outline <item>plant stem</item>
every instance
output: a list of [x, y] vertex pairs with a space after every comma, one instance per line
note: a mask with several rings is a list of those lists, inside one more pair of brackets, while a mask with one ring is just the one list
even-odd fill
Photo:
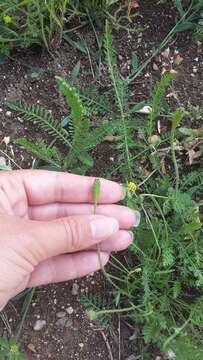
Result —
[[28, 294], [27, 295], [25, 299], [25, 303], [24, 301], [25, 306], [21, 321], [18, 327], [15, 338], [16, 338], [17, 342], [18, 341], [23, 328], [24, 323], [27, 316], [28, 312], [30, 306], [35, 292], [35, 288], [32, 288]]
[[176, 192], [178, 191], [179, 187], [180, 178], [178, 166], [176, 157], [175, 152], [175, 132], [172, 128], [171, 135], [171, 148], [172, 158], [174, 166], [176, 178], [176, 182], [175, 186]]
[[164, 351], [165, 350], [167, 349], [167, 345], [176, 337], [179, 335], [182, 330], [186, 327], [190, 320], [190, 316], [181, 327], [175, 329], [174, 334], [173, 334], [167, 338], [168, 339], [164, 342], [163, 347]]
[[141, 194], [141, 196], [148, 197], [160, 198], [164, 199], [168, 199], [168, 197], [154, 194], [150, 194], [146, 193], [147, 194], [143, 193], [145, 194]]
[[142, 209], [145, 215], [147, 221], [150, 226], [151, 229], [156, 243], [158, 250], [158, 255], [159, 253], [158, 257], [160, 257], [161, 253], [161, 250], [157, 236], [152, 223], [147, 213], [147, 212], [142, 204], [141, 205]]
[[128, 312], [140, 307], [142, 306], [131, 306], [131, 307], [120, 309], [113, 309], [101, 310], [95, 313], [98, 315], [109, 314], [119, 313]]
[[[110, 284], [115, 288], [121, 292], [125, 295], [128, 296], [128, 293], [123, 290], [121, 290], [119, 286], [112, 281], [111, 277], [114, 277], [112, 276], [111, 276], [105, 271], [101, 256], [100, 244], [97, 244], [97, 251], [99, 262], [100, 267], [103, 274]], [[97, 206], [99, 201], [100, 191], [100, 180], [95, 178], [93, 186], [93, 192], [92, 190], [93, 196], [93, 212], [94, 216], [96, 214]]]
[[146, 183], [147, 182], [149, 178], [152, 178], [150, 177], [154, 175], [153, 174], [158, 170], [156, 169], [151, 172], [153, 173], [148, 174], [150, 175], [146, 177], [148, 178], [145, 178], [140, 184], [139, 182], [139, 187]]
[[192, 4], [191, 4], [187, 11], [184, 14], [181, 18], [176, 24], [170, 31], [160, 44], [155, 50], [149, 58], [144, 62], [141, 65], [138, 69], [138, 70], [135, 74], [130, 76], [127, 78], [128, 84], [132, 83], [143, 71], [151, 61], [166, 45], [172, 37], [176, 34], [176, 30], [179, 26], [185, 19], [187, 15], [190, 11], [192, 6]]
[[2, 150], [0, 148], [0, 152], [10, 160], [18, 169], [22, 169], [8, 154]]
[[124, 87], [124, 84], [119, 83], [121, 82], [120, 76], [118, 72], [117, 67], [115, 63], [111, 52], [113, 51], [112, 47], [111, 38], [111, 32], [108, 21], [106, 21], [106, 27], [105, 31], [106, 35], [106, 45], [107, 63], [109, 67], [109, 71], [113, 85], [119, 110], [121, 115], [121, 119], [123, 127], [124, 140], [125, 148], [125, 154], [129, 173], [128, 176], [132, 179], [133, 175], [131, 167], [131, 162], [129, 149], [128, 144], [127, 128], [126, 127], [125, 115], [123, 107], [123, 88], [121, 93], [120, 94], [119, 87]]

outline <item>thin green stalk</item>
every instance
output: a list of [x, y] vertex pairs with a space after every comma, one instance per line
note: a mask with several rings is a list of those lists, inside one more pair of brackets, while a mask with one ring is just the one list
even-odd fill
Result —
[[0, 152], [10, 160], [18, 169], [22, 169], [8, 154], [2, 150], [0, 148]]
[[18, 327], [15, 338], [16, 338], [17, 342], [19, 339], [21, 334], [25, 321], [26, 318], [31, 304], [35, 291], [35, 287], [34, 289], [33, 287], [27, 295], [25, 301], [25, 306], [21, 321]]
[[[153, 195], [149, 194], [151, 198], [152, 201], [158, 210], [163, 220], [165, 229], [166, 241], [168, 240], [168, 224], [165, 217], [160, 205], [159, 204], [157, 200], [155, 199]], [[167, 197], [163, 197], [166, 198], [167, 200]]]
[[145, 194], [146, 193], [140, 195], [144, 197], [148, 197], [153, 198], [151, 197], [155, 198], [168, 199], [168, 197], [154, 194], [149, 194], [147, 193]]
[[114, 263], [115, 262], [109, 261], [109, 264], [113, 266], [111, 267], [113, 267], [121, 272], [123, 272], [125, 275], [126, 272], [121, 268]]
[[48, 51], [49, 47], [46, 37], [44, 23], [43, 15], [40, 15], [40, 19], [39, 17], [41, 28], [42, 38], [44, 42], [44, 44]]
[[[131, 162], [132, 161], [140, 157], [144, 154], [150, 150], [148, 149], [146, 149], [144, 150], [133, 157], [131, 158]], [[110, 175], [112, 175], [116, 173], [123, 165], [124, 164], [120, 164], [120, 165], [113, 169], [110, 173]]]
[[89, 61], [92, 74], [94, 80], [95, 76], [94, 70], [91, 57], [90, 53], [89, 48], [85, 40], [82, 38], [84, 43], [85, 49], [86, 47], [87, 54]]
[[81, 24], [74, 27], [70, 29], [66, 30], [63, 31], [63, 33], [64, 35], [75, 31], [79, 29], [80, 29], [88, 24], [87, 22], [85, 22], [81, 23]]
[[164, 48], [172, 37], [176, 34], [176, 30], [179, 26], [185, 19], [187, 15], [190, 11], [192, 6], [192, 3], [185, 13], [172, 29], [170, 31], [160, 44], [155, 50], [149, 58], [144, 62], [141, 65], [137, 71], [134, 75], [128, 77], [127, 80], [128, 84], [132, 83], [143, 71], [156, 55], [158, 55], [160, 51]]
[[118, 263], [123, 270], [124, 270], [128, 275], [129, 271], [117, 258], [113, 255], [111, 255], [111, 258]]
[[177, 192], [179, 188], [179, 184], [180, 180], [179, 170], [176, 157], [175, 152], [175, 131], [176, 130], [172, 129], [171, 134], [171, 148], [172, 158], [174, 166], [175, 171], [176, 179], [175, 187], [176, 191]]
[[164, 342], [163, 349], [165, 350], [167, 349], [167, 345], [182, 332], [185, 327], [186, 327], [190, 320], [190, 316], [181, 327], [175, 329], [174, 334], [173, 334], [167, 338], [168, 339]]
[[[128, 140], [126, 124], [124, 111], [123, 106], [123, 100], [121, 97], [119, 89], [119, 75], [117, 72], [116, 65], [114, 62], [113, 53], [114, 49], [112, 48], [111, 33], [110, 27], [108, 21], [106, 21], [105, 35], [106, 39], [106, 48], [107, 62], [109, 69], [109, 71], [113, 85], [116, 97], [117, 102], [121, 117], [121, 121], [123, 125], [123, 130], [125, 149], [126, 160], [128, 168], [130, 178], [132, 178], [133, 172], [132, 174], [131, 163], [130, 154], [128, 144]], [[121, 83], [121, 87], [123, 86]]]
[[150, 175], [146, 177], [148, 178], [145, 178], [140, 184], [139, 182], [139, 187], [146, 183], [151, 177], [152, 175], [153, 177], [153, 174], [158, 170], [156, 169], [151, 172], [153, 173], [148, 174]]
[[[99, 264], [103, 274], [108, 281], [113, 287], [117, 289], [125, 295], [128, 296], [128, 292], [127, 294], [124, 290], [121, 290], [119, 286], [114, 283], [109, 275], [105, 270], [103, 264], [101, 256], [101, 252], [99, 244], [97, 244], [97, 251], [99, 262]], [[100, 193], [100, 181], [99, 179], [95, 179], [93, 185], [93, 189], [92, 193], [93, 197], [93, 212], [94, 216], [96, 214], [97, 206], [99, 201]]]
[[115, 276], [116, 275], [108, 274], [109, 277], [120, 282], [126, 283], [126, 280], [123, 279]]
[[97, 312], [96, 313], [97, 317], [98, 316], [105, 314], [113, 314], [118, 313], [129, 312], [136, 309], [142, 307], [140, 306], [131, 306], [131, 307], [120, 309], [111, 309], [101, 310]]
[[88, 8], [87, 11], [88, 19], [95, 35], [95, 36], [97, 43], [99, 49], [101, 49], [100, 41], [99, 40], [95, 27], [91, 17], [89, 13]]
[[161, 254], [161, 250], [158, 239], [156, 234], [152, 223], [147, 213], [147, 212], [142, 204], [141, 205], [142, 209], [145, 215], [147, 221], [150, 226], [151, 229], [156, 243], [158, 250], [158, 254], [159, 254], [158, 258]]

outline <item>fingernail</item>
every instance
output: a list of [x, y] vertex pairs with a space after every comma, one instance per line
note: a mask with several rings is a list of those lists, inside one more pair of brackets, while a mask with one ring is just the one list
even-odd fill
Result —
[[125, 187], [124, 187], [122, 183], [120, 183], [120, 185], [122, 188], [123, 194], [121, 200], [124, 200], [126, 196], [126, 194], [127, 192]]
[[91, 226], [92, 234], [94, 239], [101, 239], [110, 237], [113, 234], [119, 230], [119, 226], [118, 221], [114, 218], [106, 217], [103, 218], [93, 219], [90, 224]]
[[133, 242], [134, 238], [134, 233], [132, 231], [128, 231], [129, 234], [131, 238], [131, 244]]
[[138, 227], [140, 223], [141, 216], [140, 212], [135, 210], [134, 212], [135, 216], [135, 221], [133, 227]]

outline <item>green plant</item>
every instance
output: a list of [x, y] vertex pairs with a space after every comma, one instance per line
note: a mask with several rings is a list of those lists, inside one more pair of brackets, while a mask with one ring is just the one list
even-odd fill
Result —
[[0, 338], [0, 357], [1, 359], [18, 360], [26, 360], [25, 356], [21, 354], [20, 349], [19, 351], [19, 346], [15, 338], [12, 338], [8, 340], [3, 338]]
[[[188, 15], [185, 19], [180, 25], [177, 29], [177, 32], [180, 32], [188, 30], [193, 30], [194, 32], [194, 36], [197, 40], [201, 40], [203, 37], [203, 1], [201, 0], [194, 0], [196, 1], [191, 1], [189, 5], [189, 11]], [[185, 10], [182, 0], [174, 0], [174, 2], [177, 8], [180, 18], [184, 15], [187, 10]]]
[[18, 46], [21, 47], [28, 47], [33, 44], [43, 44], [48, 48], [55, 35], [55, 42], [60, 42], [62, 35], [64, 24], [64, 15], [69, 2], [69, 0], [63, 0], [57, 1], [53, 0], [48, 2], [46, 1], [32, 0], [20, 2], [16, 0], [10, 0], [6, 1], [0, 0], [0, 52], [5, 53], [9, 52], [10, 48]]
[[[33, 143], [24, 138], [16, 140], [16, 143], [31, 153], [36, 157], [49, 164], [52, 168], [56, 169], [70, 170], [81, 173], [84, 173], [93, 166], [93, 159], [88, 152], [101, 142], [112, 126], [107, 122], [105, 122], [95, 129], [91, 129], [89, 116], [85, 114], [85, 109], [79, 96], [75, 88], [71, 86], [63, 79], [57, 76], [56, 80], [63, 95], [71, 111], [69, 118], [67, 129], [62, 126], [60, 121], [53, 118], [52, 114], [48, 111], [38, 106], [25, 104], [21, 102], [12, 101], [7, 103], [8, 107], [18, 113], [26, 120], [36, 123], [49, 134], [52, 139], [51, 143], [48, 146], [43, 139], [39, 138]], [[66, 150], [66, 156], [62, 155], [59, 146], [65, 146]], [[59, 147], [56, 146], [58, 142]]]
[[94, 318], [94, 314], [96, 314], [98, 325], [99, 323], [102, 327], [109, 328], [110, 328], [112, 324], [111, 321], [111, 317], [107, 314], [106, 313], [102, 314], [98, 314], [98, 312], [103, 310], [103, 309], [108, 307], [112, 305], [111, 301], [105, 297], [96, 296], [96, 295], [89, 293], [91, 294], [83, 294], [81, 297], [81, 302], [85, 307], [88, 315], [92, 320], [96, 320]]
[[[27, 0], [23, 1], [11, 0], [6, 1], [0, 0], [0, 53], [8, 55], [11, 49], [15, 47], [27, 48], [34, 44], [44, 46], [48, 49], [55, 48], [60, 44], [63, 37], [70, 43], [77, 44], [69, 38], [67, 34], [75, 28], [65, 28], [66, 23], [70, 24], [73, 18], [81, 20], [80, 24], [75, 27], [80, 30], [88, 21], [94, 32], [98, 46], [98, 53], [101, 53], [102, 42], [96, 31], [96, 27], [100, 22], [100, 16], [109, 17], [116, 27], [123, 26], [120, 24], [125, 17], [130, 21], [132, 15], [129, 9], [128, 5], [119, 5], [119, 0], [103, 0], [105, 1], [89, 0], [84, 1], [62, 0], [58, 1], [54, 0], [49, 1], [33, 0]], [[128, 9], [126, 17], [122, 14], [124, 8]], [[85, 51], [90, 51], [86, 45]], [[81, 49], [82, 45], [77, 48]]]
[[10, 335], [9, 339], [3, 338], [0, 337], [0, 358], [14, 360], [26, 360], [26, 357], [22, 354], [20, 350], [20, 346], [18, 342], [25, 322], [35, 291], [35, 288], [31, 288], [33, 289], [28, 289], [16, 296], [15, 300], [23, 299], [23, 304], [21, 310], [21, 319], [17, 327], [15, 336], [12, 336], [12, 333], [10, 327], [8, 326], [8, 322], [6, 318], [6, 315], [0, 312], [0, 316], [5, 324], [5, 325], [7, 329], [9, 337]]
[[[110, 28], [107, 23], [105, 40], [107, 63], [115, 95], [115, 103], [114, 118], [120, 117], [120, 125], [114, 130], [114, 134], [118, 135], [116, 150], [122, 160], [122, 165], [116, 166], [114, 173], [122, 175], [127, 183], [127, 205], [134, 209], [142, 209], [142, 222], [135, 235], [135, 241], [131, 247], [131, 254], [130, 259], [126, 264], [113, 257], [111, 262], [112, 270], [116, 268], [116, 276], [111, 272], [108, 276], [113, 279], [115, 299], [115, 304], [108, 308], [98, 309], [90, 306], [89, 313], [92, 319], [109, 314], [126, 314], [137, 323], [142, 326], [142, 334], [144, 342], [149, 343], [153, 342], [164, 351], [173, 350], [178, 357], [185, 342], [184, 359], [191, 360], [191, 353], [194, 353], [194, 358], [200, 360], [202, 356], [201, 341], [201, 332], [203, 325], [203, 318], [202, 314], [203, 298], [202, 288], [203, 282], [203, 239], [201, 229], [201, 215], [199, 209], [203, 202], [197, 197], [203, 186], [203, 172], [193, 171], [185, 175], [180, 166], [178, 137], [183, 128], [179, 128], [181, 121], [185, 118], [191, 116], [188, 112], [178, 109], [170, 111], [164, 100], [166, 90], [172, 80], [171, 75], [166, 75], [156, 84], [147, 116], [139, 115], [140, 103], [130, 107], [130, 94], [127, 88], [127, 82], [118, 73]], [[169, 131], [165, 134], [155, 135], [157, 120], [164, 121], [168, 124]], [[136, 168], [134, 162], [139, 156], [141, 160], [141, 166]], [[140, 153], [133, 156], [136, 150]], [[169, 165], [170, 172], [166, 170]]]
[[[138, 29], [131, 29], [122, 24], [124, 19], [128, 21], [126, 22], [131, 22], [132, 18], [137, 15], [132, 14], [131, 1], [129, 0], [125, 2], [121, 2], [118, 0], [87, 0], [83, 1], [75, 0], [70, 0], [68, 12], [72, 11], [72, 14], [87, 18], [91, 22], [99, 23], [99, 16], [103, 16], [111, 21], [116, 28], [123, 28], [133, 32], [140, 30]], [[126, 11], [127, 8], [127, 13]]]
[[75, 12], [76, 11], [80, 12], [85, 15], [86, 13], [87, 15], [87, 11], [100, 12], [106, 11], [111, 7], [119, 2], [119, 0], [86, 0], [82, 2], [78, 0], [75, 1], [70, 1], [70, 7], [71, 5]]
[[[132, 92], [128, 86], [137, 73], [125, 79], [119, 74], [110, 26], [107, 21], [105, 35], [105, 46], [107, 65], [113, 88], [101, 99], [95, 96], [95, 89], [91, 98], [86, 94], [80, 94], [62, 79], [57, 77], [57, 81], [72, 112], [65, 119], [66, 128], [62, 127], [60, 122], [53, 119], [52, 115], [38, 107], [29, 106], [19, 103], [8, 103], [12, 109], [17, 111], [28, 120], [35, 121], [51, 135], [53, 140], [49, 146], [42, 140], [38, 140], [37, 146], [24, 140], [17, 141], [45, 162], [58, 169], [77, 171], [83, 173], [93, 164], [89, 153], [108, 133], [113, 134], [116, 140], [113, 146], [116, 154], [116, 163], [113, 169], [106, 169], [109, 177], [114, 174], [126, 184], [127, 194], [126, 203], [130, 208], [142, 210], [141, 224], [135, 234], [135, 240], [130, 249], [130, 256], [121, 261], [112, 255], [111, 262], [112, 270], [106, 277], [114, 287], [114, 297], [105, 305], [93, 300], [90, 294], [84, 303], [92, 320], [100, 319], [105, 326], [105, 318], [114, 314], [127, 315], [136, 323], [140, 325], [142, 338], [145, 343], [155, 343], [162, 351], [170, 350], [174, 351], [178, 359], [184, 356], [184, 360], [191, 360], [191, 354], [198, 360], [202, 360], [201, 335], [203, 324], [202, 308], [203, 304], [202, 286], [203, 282], [203, 240], [201, 230], [201, 218], [200, 209], [202, 202], [199, 197], [203, 184], [203, 173], [192, 168], [185, 175], [181, 160], [187, 154], [181, 135], [186, 126], [180, 127], [181, 122], [192, 118], [196, 121], [202, 113], [201, 109], [190, 110], [170, 109], [165, 100], [165, 94], [174, 76], [166, 75], [157, 82], [151, 99], [147, 102], [135, 104], [131, 101]], [[95, 111], [110, 119], [112, 123], [102, 123], [98, 129], [91, 129], [90, 118]], [[168, 129], [158, 135], [156, 130], [158, 121]], [[94, 191], [94, 209], [98, 201], [98, 191]], [[61, 146], [65, 145], [65, 153], [60, 151]], [[188, 132], [184, 131], [187, 137]]]
[[194, 35], [195, 39], [201, 41], [202, 41], [203, 37], [203, 4], [202, 6], [202, 10], [200, 14], [200, 17], [198, 21]]

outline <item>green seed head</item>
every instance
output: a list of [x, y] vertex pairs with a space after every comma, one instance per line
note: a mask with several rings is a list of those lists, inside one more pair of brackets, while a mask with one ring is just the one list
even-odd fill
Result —
[[97, 318], [97, 312], [92, 309], [90, 310], [88, 310], [87, 313], [88, 316], [91, 321], [98, 319]]

